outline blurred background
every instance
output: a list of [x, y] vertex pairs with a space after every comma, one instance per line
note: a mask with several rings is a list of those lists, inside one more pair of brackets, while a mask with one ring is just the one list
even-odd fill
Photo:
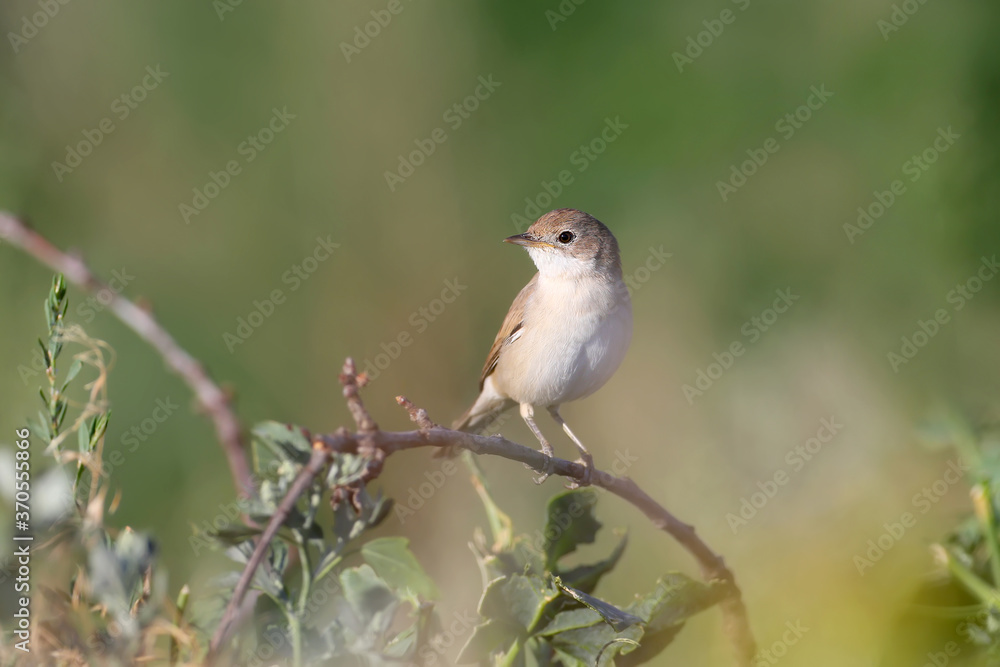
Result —
[[[447, 424], [473, 400], [481, 364], [508, 305], [535, 269], [523, 250], [499, 243], [551, 207], [580, 207], [606, 223], [619, 238], [637, 317], [634, 340], [623, 366], [604, 390], [563, 412], [604, 469], [614, 463], [700, 533], [735, 569], [761, 647], [780, 643], [790, 624], [806, 629], [780, 660], [803, 665], [921, 664], [934, 639], [891, 632], [932, 563], [928, 547], [968, 512], [968, 485], [949, 472], [955, 453], [922, 446], [917, 426], [938, 414], [960, 414], [975, 424], [996, 422], [1000, 372], [1000, 282], [990, 261], [1000, 248], [996, 211], [1000, 144], [1000, 7], [984, 0], [779, 4], [746, 0], [705, 3], [493, 2], [437, 5], [417, 0], [363, 3], [100, 3], [11, 0], [0, 5], [0, 207], [24, 217], [59, 247], [74, 248], [130, 298], [151, 303], [160, 321], [235, 394], [245, 423], [275, 418], [321, 431], [350, 423], [335, 376], [348, 354], [373, 375], [365, 401], [384, 429], [411, 428], [393, 397], [403, 393]], [[71, 287], [69, 317], [117, 351], [109, 389], [113, 413], [106, 448], [125, 457], [111, 478], [124, 499], [110, 523], [156, 534], [173, 591], [188, 581], [197, 587], [230, 566], [219, 554], [192, 550], [188, 537], [235, 497], [224, 460], [208, 421], [191, 409], [190, 393], [145, 344], [82, 292]], [[481, 581], [466, 542], [486, 518], [464, 472], [449, 477], [404, 522], [393, 516], [379, 530], [408, 536], [418, 558], [444, 591], [443, 614], [474, 609]], [[0, 445], [36, 411], [41, 374], [31, 374], [51, 272], [11, 247], [0, 247]], [[697, 571], [691, 558], [624, 502], [603, 496], [597, 511], [606, 526], [630, 529], [630, 549], [597, 594], [623, 605], [669, 570]], [[505, 510], [529, 534], [542, 527], [544, 502], [562, 486], [557, 478], [537, 487], [519, 464], [483, 461]], [[730, 664], [717, 612], [694, 619], [658, 664]], [[441, 460], [415, 452], [392, 458], [379, 482], [387, 494], [415, 507], [421, 484], [441, 477]], [[519, 419], [509, 419], [502, 433], [527, 445], [535, 442]], [[572, 457], [574, 448], [546, 419], [557, 453]], [[900, 538], [884, 536], [906, 511], [916, 519]], [[608, 530], [581, 558], [606, 553], [615, 538]], [[158, 401], [180, 406], [157, 422]]]

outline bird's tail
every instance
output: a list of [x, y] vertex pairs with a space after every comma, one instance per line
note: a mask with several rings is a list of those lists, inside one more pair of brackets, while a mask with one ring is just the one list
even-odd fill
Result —
[[[484, 431], [505, 411], [514, 405], [513, 401], [497, 394], [492, 390], [491, 383], [487, 382], [479, 396], [473, 404], [463, 415], [453, 422], [451, 429], [471, 433], [478, 434]], [[435, 455], [451, 457], [455, 455], [453, 448], [444, 447]]]

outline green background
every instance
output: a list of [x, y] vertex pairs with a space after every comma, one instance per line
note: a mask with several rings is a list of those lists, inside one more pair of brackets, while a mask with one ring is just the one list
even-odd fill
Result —
[[[403, 393], [447, 424], [471, 403], [482, 360], [509, 303], [534, 270], [522, 250], [501, 244], [530, 206], [581, 208], [605, 222], [620, 240], [626, 274], [636, 277], [634, 342], [621, 369], [600, 393], [562, 411], [603, 467], [635, 458], [626, 472], [724, 554], [741, 583], [757, 637], [766, 648], [796, 620], [809, 629], [783, 660], [786, 665], [860, 665], [903, 654], [885, 638], [931, 561], [926, 547], [967, 511], [966, 483], [954, 484], [923, 514], [913, 495], [943, 477], [954, 454], [921, 448], [915, 428], [926, 417], [952, 409], [979, 423], [998, 419], [1000, 285], [991, 280], [958, 312], [946, 297], [1000, 247], [996, 221], [1000, 11], [986, 0], [906, 4], [917, 11], [895, 31], [879, 30], [894, 12], [891, 2], [735, 3], [484, 2], [439, 4], [410, 0], [348, 61], [344, 46], [389, 3], [249, 3], [221, 11], [210, 2], [67, 2], [27, 41], [10, 42], [41, 5], [18, 0], [0, 5], [0, 208], [23, 216], [61, 248], [77, 248], [100, 275], [130, 274], [125, 295], [151, 303], [159, 320], [235, 394], [241, 419], [291, 421], [321, 432], [350, 422], [335, 378], [345, 356], [371, 361], [404, 332], [413, 338], [364, 393], [382, 428], [410, 428], [393, 397]], [[193, 527], [214, 518], [235, 493], [209, 423], [192, 409], [189, 391], [144, 343], [106, 312], [90, 315], [74, 287], [69, 317], [112, 346], [118, 355], [110, 386], [113, 416], [106, 447], [127, 452], [111, 483], [124, 497], [110, 524], [151, 531], [159, 538], [172, 589], [205, 582], [228, 564], [216, 554], [195, 556], [187, 541]], [[443, 614], [473, 610], [481, 581], [466, 543], [485, 517], [464, 473], [453, 475], [403, 525], [393, 516], [381, 531], [404, 534], [444, 592]], [[0, 249], [0, 444], [36, 412], [38, 377], [28, 376], [51, 272], [6, 244]], [[696, 571], [689, 556], [619, 500], [603, 496], [597, 511], [606, 525], [630, 528], [630, 550], [597, 594], [623, 605], [668, 570]], [[517, 463], [485, 461], [502, 503], [526, 533], [542, 527], [544, 503], [561, 482], [536, 487]], [[695, 619], [658, 664], [729, 664], [717, 612]], [[393, 456], [379, 485], [402, 503], [442, 467], [428, 451]], [[918, 522], [862, 576], [853, 559], [907, 510]], [[942, 307], [951, 317], [909, 363], [892, 368], [887, 357]], [[882, 217], [852, 243], [844, 229], [897, 178], [907, 187]], [[771, 136], [780, 147], [724, 202], [716, 185]], [[781, 470], [788, 482], [735, 534], [725, 517]], [[692, 405], [682, 391], [736, 340], [747, 350]], [[188, 223], [178, 209], [233, 159], [241, 171]], [[439, 127], [447, 139], [392, 191], [384, 176]], [[773, 303], [777, 289], [789, 289], [800, 299], [754, 342], [740, 330]], [[232, 351], [223, 338], [278, 288], [286, 300]], [[844, 428], [799, 470], [785, 460], [832, 416]], [[914, 182], [902, 169], [949, 126], [960, 137]], [[250, 163], [239, 145], [267, 125], [275, 108], [296, 116]], [[132, 453], [121, 438], [151, 415], [159, 398], [181, 405]], [[814, 85], [834, 93], [789, 139], [775, 125], [806, 102]], [[115, 128], [68, 174], [52, 168], [107, 117]], [[283, 276], [315, 251], [318, 236], [340, 245], [296, 290]], [[117, 99], [142, 82], [147, 65], [169, 73], [124, 119]], [[444, 115], [476, 90], [480, 76], [501, 84], [456, 127]], [[628, 126], [596, 159], [580, 163], [578, 150], [599, 137], [607, 118]], [[679, 71], [674, 57], [700, 35], [706, 47]], [[573, 177], [550, 205], [540, 196], [564, 169]], [[912, 665], [944, 646], [909, 638]], [[449, 280], [465, 286], [451, 304], [435, 305]], [[502, 432], [521, 443], [534, 441], [516, 418]], [[545, 419], [558, 453], [573, 456], [572, 445]], [[672, 256], [648, 274], [639, 270], [660, 248]], [[606, 552], [614, 537], [608, 532], [582, 559]]]

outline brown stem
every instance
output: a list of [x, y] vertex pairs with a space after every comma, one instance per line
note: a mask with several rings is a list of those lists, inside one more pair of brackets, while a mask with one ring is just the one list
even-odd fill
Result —
[[110, 300], [108, 305], [118, 318], [152, 346], [163, 358], [168, 367], [181, 377], [193, 392], [197, 401], [213, 422], [217, 437], [224, 450], [236, 488], [246, 497], [256, 496], [252, 474], [245, 455], [245, 444], [242, 427], [232, 408], [229, 397], [209, 376], [201, 364], [180, 346], [150, 313], [119, 294], [97, 278], [80, 257], [62, 251], [36, 232], [14, 217], [0, 211], [0, 238], [18, 247], [53, 270], [64, 274], [69, 281], [90, 292], [103, 292]]
[[317, 443], [313, 450], [309, 462], [301, 469], [258, 540], [235, 588], [233, 595], [211, 640], [207, 662], [211, 664], [229, 635], [230, 629], [238, 615], [244, 597], [248, 592], [255, 573], [263, 560], [270, 543], [294, 507], [298, 499], [312, 483], [314, 479], [324, 468], [331, 453], [324, 445]]
[[[460, 448], [521, 462], [536, 470], [584, 482], [584, 466], [567, 460], [547, 457], [539, 452], [497, 436], [482, 436], [442, 428], [431, 421], [426, 412], [402, 397], [396, 398], [419, 426], [419, 431], [381, 432], [360, 399], [359, 390], [365, 379], [357, 375], [353, 360], [347, 360], [340, 378], [349, 409], [359, 429], [355, 435], [342, 429], [333, 435], [317, 436], [309, 463], [302, 469], [258, 540], [210, 644], [208, 662], [212, 661], [225, 641], [269, 545], [301, 495], [324, 468], [333, 452], [361, 453], [373, 459], [367, 479], [377, 476], [385, 457], [394, 452], [421, 447]], [[99, 281], [80, 258], [62, 251], [14, 217], [0, 212], [0, 238], [18, 247], [89, 292], [103, 291], [110, 297], [109, 307], [119, 318], [156, 349], [168, 365], [190, 386], [197, 400], [213, 421], [219, 442], [223, 446], [236, 487], [246, 496], [256, 495], [253, 479], [246, 457], [242, 428], [224, 391], [208, 375], [200, 363], [178, 345], [171, 335], [147, 312]], [[731, 595], [720, 604], [726, 632], [736, 651], [738, 666], [750, 667], [756, 648], [745, 608], [734, 576], [721, 557], [699, 538], [692, 526], [681, 521], [640, 488], [634, 481], [595, 469], [590, 481], [637, 507], [660, 529], [672, 536], [697, 560], [705, 580], [722, 582], [730, 587]]]
[[[417, 408], [404, 397], [398, 396], [396, 401], [405, 408], [421, 430], [404, 432], [365, 431], [353, 434], [342, 429], [333, 434], [314, 436], [314, 453], [309, 465], [302, 470], [256, 546], [224, 615], [224, 620], [233, 618], [256, 568], [262, 560], [268, 545], [292, 507], [332, 454], [374, 451], [380, 467], [381, 460], [396, 452], [424, 447], [443, 447], [467, 449], [475, 454], [496, 456], [526, 464], [538, 472], [544, 471], [580, 482], [584, 480], [585, 469], [581, 464], [558, 458], [550, 458], [533, 449], [496, 436], [485, 436], [450, 430], [433, 424], [425, 411]], [[723, 614], [725, 631], [733, 645], [739, 667], [750, 667], [756, 647], [741, 594], [732, 572], [725, 563], [696, 533], [694, 528], [676, 517], [645, 492], [631, 479], [618, 477], [608, 472], [593, 470], [591, 484], [605, 489], [638, 508], [659, 528], [677, 540], [697, 560], [704, 579], [729, 586], [730, 594], [720, 605]], [[349, 358], [340, 379], [345, 388], [344, 394], [353, 405], [351, 411], [359, 426], [374, 424], [357, 395], [353, 363]], [[225, 641], [228, 625], [219, 628], [212, 640], [213, 652]]]

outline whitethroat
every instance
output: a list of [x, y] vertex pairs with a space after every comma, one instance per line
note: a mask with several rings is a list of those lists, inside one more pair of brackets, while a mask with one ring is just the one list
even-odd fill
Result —
[[[550, 458], [555, 453], [534, 420], [535, 408], [545, 408], [579, 449], [586, 474], [581, 484], [589, 485], [594, 461], [589, 452], [558, 412], [561, 404], [589, 396], [606, 383], [622, 362], [632, 336], [632, 307], [622, 273], [618, 243], [609, 229], [594, 217], [576, 209], [557, 209], [542, 216], [523, 233], [503, 240], [524, 247], [539, 270], [514, 300], [493, 343], [480, 376], [480, 394], [468, 411], [454, 423], [453, 429], [481, 433], [503, 412], [518, 404], [521, 416], [541, 444], [541, 452]], [[535, 481], [541, 484], [548, 476], [548, 471]]]

